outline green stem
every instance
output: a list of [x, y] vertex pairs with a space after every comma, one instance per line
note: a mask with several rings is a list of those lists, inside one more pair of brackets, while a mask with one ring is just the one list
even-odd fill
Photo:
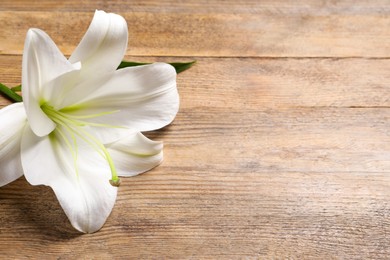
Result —
[[11, 101], [16, 102], [22, 102], [22, 97], [6, 86], [4, 84], [0, 83], [0, 93], [6, 97]]

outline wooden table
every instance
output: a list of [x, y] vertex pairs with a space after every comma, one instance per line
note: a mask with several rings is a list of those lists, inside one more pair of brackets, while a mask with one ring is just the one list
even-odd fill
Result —
[[[181, 97], [181, 109], [174, 123], [164, 129], [148, 134], [151, 138], [165, 141], [165, 160], [162, 165], [141, 176], [124, 179], [113, 211], [104, 227], [96, 234], [82, 235], [72, 228], [49, 187], [30, 186], [24, 178], [0, 188], [0, 256], [5, 259], [47, 258], [52, 259], [247, 259], [268, 258], [349, 259], [390, 258], [390, 4], [389, 0], [293, 1], [271, 0], [125, 1], [84, 0], [56, 1], [2, 0], [0, 4], [0, 82], [10, 86], [19, 85], [21, 78], [21, 58], [26, 30], [31, 27], [41, 28], [50, 35], [67, 56], [72, 52], [87, 28], [96, 8], [123, 15], [128, 22], [130, 39], [126, 59], [138, 61], [198, 61], [196, 66], [178, 76], [178, 86]], [[10, 103], [4, 99], [0, 99], [1, 108]]]

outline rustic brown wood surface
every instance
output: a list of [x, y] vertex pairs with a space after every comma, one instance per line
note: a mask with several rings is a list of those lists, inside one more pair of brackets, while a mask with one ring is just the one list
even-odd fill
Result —
[[[114, 210], [103, 228], [95, 234], [82, 235], [72, 228], [50, 188], [39, 186], [30, 186], [24, 178], [0, 188], [0, 259], [229, 259], [286, 259], [389, 259], [390, 252], [390, 2], [386, 0], [302, 1], [213, 0], [191, 1], [100, 1], [1, 0], [0, 8], [0, 82], [12, 86], [20, 84], [21, 62], [25, 33], [30, 26], [45, 29], [67, 56], [71, 53], [87, 28], [95, 8], [119, 13], [128, 20], [130, 37], [126, 59], [140, 61], [198, 61], [196, 66], [178, 76], [178, 86], [181, 97], [181, 109], [174, 123], [164, 129], [148, 134], [151, 138], [165, 141], [165, 160], [162, 165], [140, 176], [123, 179]], [[0, 98], [0, 108], [10, 103], [6, 99]]]

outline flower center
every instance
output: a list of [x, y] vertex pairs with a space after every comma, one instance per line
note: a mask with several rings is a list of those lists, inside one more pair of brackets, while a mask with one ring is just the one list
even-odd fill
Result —
[[[120, 184], [120, 180], [118, 177], [116, 169], [113, 162], [112, 158], [104, 145], [95, 137], [87, 131], [85, 130], [85, 126], [106, 127], [116, 127], [109, 125], [94, 123], [83, 120], [84, 119], [97, 117], [112, 113], [116, 111], [97, 114], [84, 116], [73, 115], [66, 113], [60, 111], [55, 109], [47, 103], [43, 103], [41, 106], [42, 111], [55, 123], [58, 125], [55, 130], [63, 140], [66, 145], [70, 150], [75, 164], [76, 172], [78, 175], [77, 162], [77, 141], [76, 137], [78, 137], [84, 141], [89, 145], [102, 156], [107, 162], [110, 168], [112, 177], [110, 181], [110, 185], [118, 187]], [[66, 134], [66, 132], [71, 137], [70, 141]]]

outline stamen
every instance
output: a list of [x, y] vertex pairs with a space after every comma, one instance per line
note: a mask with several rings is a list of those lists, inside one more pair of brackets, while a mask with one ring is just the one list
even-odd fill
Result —
[[[95, 137], [88, 132], [82, 127], [87, 126], [110, 127], [117, 127], [115, 126], [94, 123], [78, 120], [76, 118], [83, 119], [92, 118], [113, 113], [117, 111], [108, 112], [87, 116], [72, 116], [65, 113], [56, 110], [51, 106], [46, 103], [41, 104], [41, 108], [46, 115], [58, 125], [56, 129], [59, 135], [64, 141], [66, 145], [70, 150], [75, 164], [76, 169], [76, 173], [78, 176], [78, 171], [76, 163], [77, 159], [77, 143], [75, 135], [79, 137], [96, 150], [107, 162], [110, 168], [112, 178], [110, 181], [110, 185], [117, 187], [120, 185], [120, 180], [119, 178], [111, 156], [104, 145]], [[69, 133], [73, 140], [73, 144], [75, 148], [74, 149], [64, 133], [59, 126], [62, 126]]]
[[115, 187], [119, 187], [121, 183], [121, 181], [118, 177], [118, 179], [114, 180], [113, 179], [109, 181], [111, 185]]
[[83, 116], [69, 115], [65, 113], [58, 111], [54, 110], [51, 106], [51, 110], [48, 112], [53, 114], [51, 115], [64, 120], [65, 120], [66, 123], [73, 124], [77, 124], [80, 126], [87, 126], [85, 125], [97, 127], [118, 128], [126, 128], [121, 126], [116, 126], [105, 124], [96, 123], [74, 119], [71, 118], [86, 118], [84, 119], [91, 118], [96, 118], [96, 117], [114, 113], [119, 111], [113, 111], [97, 114], [96, 114], [89, 116]]
[[[94, 114], [86, 115], [79, 115], [67, 114], [68, 117], [78, 119], [85, 119], [94, 118], [106, 115], [112, 114], [120, 111], [118, 110], [112, 110], [114, 111], [103, 112]], [[64, 113], [64, 111], [63, 110], [59, 110], [60, 113]]]
[[73, 142], [73, 147], [72, 145], [66, 137], [65, 133], [58, 127], [57, 127], [55, 131], [57, 132], [64, 141], [66, 145], [71, 152], [76, 173], [77, 177], [79, 174], [77, 164], [77, 155], [78, 157], [77, 143], [76, 139], [73, 134], [73, 133], [70, 132]]

